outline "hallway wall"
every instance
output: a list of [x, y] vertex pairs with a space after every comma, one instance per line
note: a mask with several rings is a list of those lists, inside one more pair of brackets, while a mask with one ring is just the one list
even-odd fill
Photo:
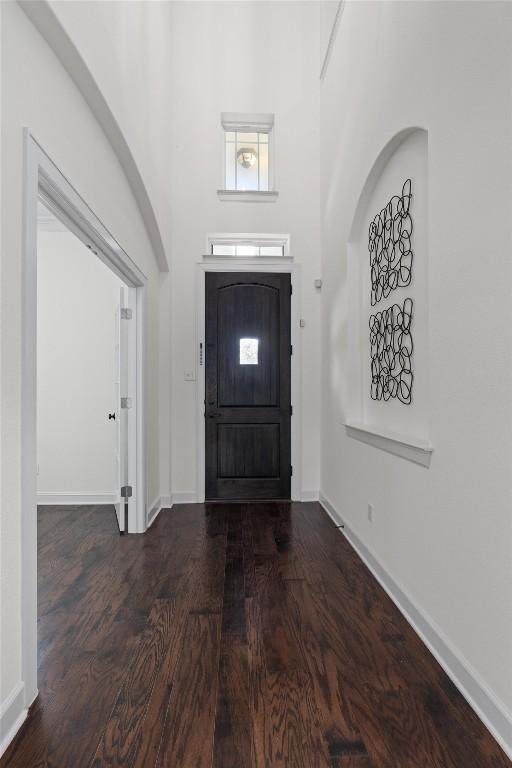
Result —
[[20, 620], [21, 579], [20, 550], [21, 531], [20, 486], [20, 430], [22, 330], [21, 321], [22, 294], [21, 289], [22, 239], [23, 127], [28, 126], [47, 152], [149, 279], [148, 292], [148, 437], [148, 504], [161, 495], [159, 465], [161, 432], [167, 439], [169, 430], [159, 409], [160, 386], [168, 393], [168, 381], [160, 377], [159, 324], [166, 317], [160, 300], [168, 279], [161, 277], [138, 209], [121, 168], [104, 134], [68, 75], [16, 2], [0, 2], [2, 36], [1, 47], [2, 105], [2, 235], [0, 304], [1, 344], [0, 414], [1, 424], [1, 569], [2, 591], [0, 626], [1, 673], [0, 678], [1, 724], [0, 742], [24, 706], [31, 703], [34, 691], [25, 692], [22, 676], [22, 644]]
[[116, 460], [117, 450], [117, 421], [107, 419], [109, 412], [117, 412], [115, 385], [118, 369], [116, 354], [119, 323], [117, 319], [122, 283], [73, 233], [63, 227], [60, 231], [38, 231], [38, 257], [37, 423], [38, 501], [42, 504], [51, 504], [70, 496], [76, 504], [95, 503], [95, 496], [114, 503], [119, 491]]
[[[512, 621], [511, 602], [512, 486], [510, 481], [512, 461], [512, 327], [510, 323], [510, 201], [512, 197], [512, 53], [512, 7], [505, 3], [364, 3], [346, 3], [321, 94], [323, 273], [323, 347], [322, 492], [463, 666], [479, 693], [477, 704], [496, 712], [495, 727], [502, 727], [502, 742], [512, 730], [505, 725], [512, 709]], [[417, 384], [428, 391], [427, 410], [428, 433], [434, 449], [429, 469], [350, 438], [343, 424], [350, 416], [350, 392], [357, 376], [350, 362], [350, 277], [347, 270], [347, 244], [359, 195], [381, 150], [399, 131], [416, 125], [428, 130], [427, 191], [426, 245], [415, 254], [418, 271], [427, 263], [426, 293], [416, 303], [417, 312], [428, 317], [428, 368], [417, 369]], [[394, 409], [380, 403], [380, 415], [392, 431]], [[368, 520], [368, 504], [374, 504], [373, 523]], [[402, 405], [404, 422], [412, 414]], [[362, 364], [368, 365], [369, 347]], [[366, 389], [359, 394], [369, 402]]]
[[[302, 268], [303, 316], [307, 325], [301, 332], [303, 360], [302, 402], [303, 414], [303, 490], [317, 492], [319, 483], [320, 307], [321, 294], [312, 285], [320, 270], [318, 108], [319, 104], [318, 58], [319, 44], [319, 9], [316, 3], [228, 2], [174, 3], [172, 26], [172, 91], [175, 105], [170, 138], [172, 149], [170, 184], [172, 192], [173, 294], [172, 455], [173, 492], [190, 500], [196, 495], [196, 383], [184, 380], [184, 372], [196, 369], [195, 265], [206, 251], [206, 235], [213, 232], [291, 233], [291, 253]], [[280, 194], [276, 203], [220, 202], [216, 190], [222, 187], [223, 137], [219, 115], [223, 112], [275, 113], [276, 187]]]
[[172, 116], [170, 84], [170, 64], [171, 54], [169, 44], [171, 13], [171, 2], [91, 2], [87, 0], [75, 0], [71, 3], [48, 0], [49, 7], [70, 37], [82, 57], [119, 125], [140, 173], [152, 205], [168, 260], [170, 256], [170, 193], [168, 184], [170, 147], [168, 139]]

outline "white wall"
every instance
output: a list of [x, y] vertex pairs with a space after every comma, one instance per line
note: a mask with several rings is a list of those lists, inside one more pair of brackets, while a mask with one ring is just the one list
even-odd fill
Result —
[[172, 114], [172, 100], [170, 88], [170, 38], [171, 2], [119, 2], [115, 0], [62, 2], [58, 0], [49, 0], [49, 6], [72, 40], [107, 102], [126, 140], [142, 178], [155, 213], [164, 246], [168, 251], [170, 244], [169, 133]]
[[38, 470], [37, 487], [40, 504], [56, 496], [77, 496], [77, 503], [87, 503], [87, 497], [102, 496], [112, 497], [119, 492], [116, 461], [117, 445], [116, 421], [108, 419], [108, 413], [118, 411], [114, 384], [117, 379], [116, 346], [117, 318], [122, 282], [68, 230], [56, 231], [38, 231], [38, 334], [37, 345], [38, 367], [37, 391], [38, 439], [37, 450]]
[[1, 564], [2, 572], [0, 697], [4, 704], [1, 727], [5, 731], [24, 696], [21, 672], [20, 581], [20, 426], [22, 333], [21, 322], [22, 207], [23, 153], [22, 129], [27, 125], [53, 160], [76, 188], [126, 251], [148, 277], [148, 498], [150, 502], [161, 494], [159, 471], [159, 450], [162, 430], [168, 436], [169, 424], [160, 422], [159, 397], [162, 391], [168, 397], [169, 383], [160, 372], [161, 345], [159, 335], [161, 319], [160, 304], [168, 285], [161, 280], [140, 214], [122, 170], [111, 148], [83, 99], [55, 56], [17, 4], [9, 1], [0, 3], [2, 34], [1, 48], [2, 100], [2, 238], [0, 294], [1, 350], [1, 450], [2, 454], [1, 501]]
[[[195, 265], [204, 255], [208, 232], [258, 232], [291, 233], [291, 253], [302, 266], [303, 317], [307, 323], [302, 333], [303, 353], [303, 490], [318, 490], [319, 477], [320, 295], [312, 285], [320, 270], [318, 109], [319, 105], [318, 57], [319, 43], [319, 9], [315, 3], [218, 2], [174, 3], [171, 28], [172, 90], [175, 105], [170, 140], [172, 151], [171, 185], [173, 262], [172, 270], [173, 364], [172, 384], [173, 462], [173, 493], [197, 493], [195, 428], [196, 418], [195, 383], [184, 381], [184, 371], [194, 369], [196, 360], [195, 331]], [[276, 185], [280, 197], [276, 203], [220, 202], [215, 191], [222, 186], [222, 135], [220, 116], [222, 111], [275, 113]]]
[[[401, 586], [462, 663], [482, 696], [478, 704], [494, 706], [507, 718], [512, 708], [512, 619], [511, 604], [512, 486], [509, 475], [512, 464], [512, 327], [510, 321], [510, 204], [512, 189], [512, 99], [512, 5], [500, 3], [346, 3], [321, 96], [323, 275], [323, 346], [322, 491], [396, 583]], [[359, 195], [380, 151], [395, 134], [414, 125], [428, 130], [427, 215], [416, 211], [419, 226], [426, 226], [426, 250], [418, 242], [417, 269], [428, 265], [427, 292], [415, 302], [418, 317], [428, 317], [428, 371], [418, 363], [417, 386], [428, 390], [427, 422], [434, 450], [429, 470], [347, 437], [344, 426], [354, 372], [349, 363], [349, 288], [347, 273], [347, 245]], [[382, 406], [379, 418], [396, 423], [396, 409]], [[414, 414], [404, 405], [402, 431]], [[368, 522], [367, 503], [375, 504], [373, 523]], [[378, 205], [383, 198], [378, 192], [371, 204]], [[393, 190], [391, 181], [382, 196]]]

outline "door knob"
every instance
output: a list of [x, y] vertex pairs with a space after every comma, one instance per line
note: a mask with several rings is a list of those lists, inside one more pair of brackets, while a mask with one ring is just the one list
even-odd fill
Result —
[[109, 413], [108, 415], [108, 419], [111, 420], [115, 420], [116, 418], [116, 414], [114, 413]]

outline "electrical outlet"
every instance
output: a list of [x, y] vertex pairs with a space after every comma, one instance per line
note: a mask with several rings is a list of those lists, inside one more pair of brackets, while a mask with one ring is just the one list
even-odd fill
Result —
[[368, 518], [369, 522], [373, 522], [373, 518], [374, 508], [373, 504], [368, 504]]
[[195, 372], [193, 371], [185, 371], [184, 374], [184, 380], [187, 381], [195, 381], [196, 377], [195, 376]]

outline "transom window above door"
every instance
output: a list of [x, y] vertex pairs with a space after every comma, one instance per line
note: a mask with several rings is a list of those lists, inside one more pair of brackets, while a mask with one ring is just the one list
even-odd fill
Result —
[[207, 246], [206, 257], [219, 257], [255, 259], [291, 259], [290, 252], [290, 236], [286, 234], [259, 234], [237, 233], [217, 233], [207, 235]]
[[278, 196], [274, 189], [273, 158], [273, 136], [274, 118], [273, 114], [221, 113], [221, 120], [223, 131], [224, 156], [223, 171], [223, 188], [218, 190], [219, 198], [223, 200], [273, 200]]

